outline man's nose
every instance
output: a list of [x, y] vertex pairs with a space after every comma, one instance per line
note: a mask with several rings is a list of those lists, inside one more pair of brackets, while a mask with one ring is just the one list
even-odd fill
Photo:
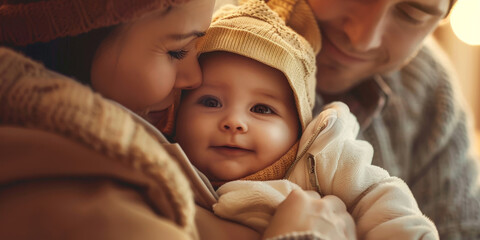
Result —
[[358, 4], [356, 9], [352, 13], [349, 19], [345, 21], [343, 28], [350, 41], [350, 43], [354, 51], [363, 52], [378, 48], [381, 46], [386, 28], [386, 23], [388, 16], [388, 9], [385, 3], [387, 1], [374, 1], [367, 4]]

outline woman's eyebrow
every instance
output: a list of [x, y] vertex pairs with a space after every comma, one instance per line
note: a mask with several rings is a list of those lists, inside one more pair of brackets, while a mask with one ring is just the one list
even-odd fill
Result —
[[444, 15], [445, 13], [436, 6], [431, 6], [416, 2], [410, 2], [407, 4], [422, 11], [431, 15], [440, 16]]
[[168, 35], [168, 38], [174, 40], [179, 41], [187, 39], [192, 37], [196, 37], [195, 38], [204, 36], [206, 32], [204, 31], [193, 31], [188, 33], [182, 34], [172, 34]]

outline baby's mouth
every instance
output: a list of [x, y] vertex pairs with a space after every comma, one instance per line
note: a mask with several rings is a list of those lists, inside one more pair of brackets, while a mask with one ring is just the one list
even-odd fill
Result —
[[216, 152], [222, 155], [224, 155], [230, 157], [236, 157], [241, 156], [255, 152], [253, 150], [247, 149], [237, 146], [225, 145], [221, 145], [223, 146], [212, 146], [211, 148]]
[[226, 146], [218, 146], [214, 148], [223, 148], [235, 150], [247, 150], [245, 149], [240, 147], [232, 146], [228, 146], [224, 145]]

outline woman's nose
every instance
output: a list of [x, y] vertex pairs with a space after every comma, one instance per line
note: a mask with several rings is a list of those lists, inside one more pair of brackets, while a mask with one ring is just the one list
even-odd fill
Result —
[[245, 133], [248, 131], [248, 127], [245, 121], [246, 120], [243, 120], [239, 114], [234, 114], [226, 117], [220, 124], [220, 130], [222, 131], [234, 133]]
[[184, 59], [180, 60], [178, 65], [176, 78], [175, 83], [175, 88], [180, 89], [193, 89], [197, 88], [201, 85], [202, 81], [202, 75], [200, 67], [197, 57], [196, 50], [191, 50]]
[[364, 52], [378, 48], [381, 46], [386, 28], [387, 11], [388, 9], [384, 2], [385, 1], [374, 1], [371, 3], [366, 3], [358, 6], [350, 18], [344, 24], [343, 28], [350, 41], [350, 43], [354, 50], [360, 52]]

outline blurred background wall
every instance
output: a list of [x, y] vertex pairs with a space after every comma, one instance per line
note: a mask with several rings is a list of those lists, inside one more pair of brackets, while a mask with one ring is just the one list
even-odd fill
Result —
[[[475, 124], [477, 140], [477, 149], [480, 150], [480, 0], [459, 0], [449, 16], [434, 33], [434, 38], [443, 49], [452, 62], [460, 81], [460, 86], [465, 98], [470, 106], [475, 120]], [[469, 20], [465, 22], [459, 22], [459, 17]], [[466, 39], [462, 34], [468, 34], [470, 39]]]

